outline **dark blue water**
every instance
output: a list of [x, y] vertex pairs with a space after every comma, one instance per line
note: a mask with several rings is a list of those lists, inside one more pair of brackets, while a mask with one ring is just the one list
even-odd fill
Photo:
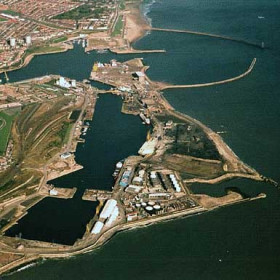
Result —
[[[152, 79], [166, 81], [179, 84], [205, 82], [232, 77], [245, 71], [253, 58], [257, 57], [256, 67], [250, 75], [239, 81], [229, 84], [208, 88], [166, 91], [165, 96], [178, 110], [199, 119], [216, 131], [228, 131], [223, 136], [226, 141], [240, 157], [265, 175], [279, 180], [280, 152], [279, 139], [279, 125], [280, 121], [279, 106], [280, 99], [278, 85], [280, 64], [279, 57], [279, 25], [280, 1], [249, 0], [187, 0], [167, 0], [155, 2], [149, 15], [154, 26], [183, 29], [215, 33], [244, 39], [258, 43], [264, 41], [267, 48], [263, 50], [239, 43], [181, 34], [173, 34], [153, 32], [135, 44], [138, 48], [163, 48], [169, 51], [164, 54], [143, 56], [146, 64], [151, 66], [148, 73]], [[247, 180], [234, 180], [215, 186], [193, 186], [193, 191], [197, 192], [202, 191], [213, 195], [222, 196], [228, 187], [238, 187], [242, 192], [252, 195], [262, 192], [267, 193], [267, 198], [225, 208], [206, 214], [156, 225], [119, 234], [103, 247], [91, 254], [67, 260], [57, 261], [49, 261], [39, 266], [11, 276], [7, 279], [146, 279], [250, 279], [279, 279], [280, 275], [280, 221], [279, 216], [280, 208], [279, 191], [270, 185], [257, 183]], [[257, 18], [264, 15], [264, 19]]]
[[[98, 202], [94, 202], [82, 201], [81, 198], [77, 199], [70, 199], [68, 200], [52, 198], [46, 198], [37, 204], [29, 210], [27, 215], [19, 221], [17, 225], [14, 226], [6, 232], [6, 235], [14, 237], [15, 236], [20, 236], [25, 239], [37, 240], [68, 245], [73, 245], [77, 239], [82, 237], [86, 230], [87, 223], [93, 218]], [[80, 215], [82, 211], [83, 215]]]

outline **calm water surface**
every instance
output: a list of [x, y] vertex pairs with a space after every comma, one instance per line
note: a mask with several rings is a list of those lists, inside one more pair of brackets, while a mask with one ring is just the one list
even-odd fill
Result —
[[[168, 52], [164, 54], [142, 55], [146, 64], [151, 66], [148, 73], [152, 79], [182, 84], [213, 81], [232, 77], [245, 71], [253, 58], [257, 56], [257, 63], [253, 73], [238, 82], [209, 88], [165, 91], [165, 95], [176, 109], [199, 119], [216, 131], [227, 131], [223, 136], [226, 141], [241, 158], [262, 173], [280, 181], [279, 167], [280, 163], [280, 113], [280, 95], [278, 87], [280, 63], [279, 58], [280, 1], [250, 0], [212, 0], [208, 1], [198, 0], [165, 0], [154, 3], [149, 14], [154, 26], [210, 32], [245, 39], [256, 43], [265, 42], [265, 50], [238, 43], [210, 38], [179, 34], [152, 32], [134, 45], [139, 48], [164, 48]], [[223, 195], [227, 187], [236, 187], [250, 196], [262, 192], [266, 192], [268, 198], [225, 208], [202, 215], [177, 220], [127, 232], [120, 233], [100, 249], [90, 254], [66, 260], [44, 262], [43, 264], [6, 277], [6, 279], [68, 279], [198, 279], [280, 279], [280, 217], [279, 191], [269, 185], [256, 183], [248, 180], [235, 180], [215, 186], [192, 186], [194, 192], [201, 190], [207, 193], [219, 196]], [[11, 81], [51, 73], [57, 73], [81, 80], [88, 77], [93, 61], [97, 60], [108, 61], [114, 56], [110, 54], [100, 56], [84, 54], [77, 48], [69, 53], [36, 58], [25, 68], [10, 74]], [[99, 182], [95, 187], [109, 185], [111, 178], [105, 171], [104, 185]], [[117, 60], [127, 60], [131, 56], [117, 56]], [[111, 153], [103, 151], [107, 157], [113, 157]]]

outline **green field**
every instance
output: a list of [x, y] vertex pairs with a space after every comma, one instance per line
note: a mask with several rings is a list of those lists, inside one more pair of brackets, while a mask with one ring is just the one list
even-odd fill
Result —
[[116, 36], [121, 34], [123, 27], [123, 17], [119, 17], [116, 24], [114, 29], [112, 33], [112, 36]]
[[83, 5], [79, 7], [64, 13], [56, 16], [55, 15], [54, 19], [72, 19], [77, 20], [90, 16], [93, 12], [90, 5]]
[[31, 48], [30, 48], [26, 51], [25, 55], [33, 54], [37, 54], [46, 53], [46, 54], [52, 52], [58, 52], [63, 50], [63, 48], [54, 46], [36, 46]]
[[0, 155], [6, 154], [5, 153], [6, 149], [10, 134], [13, 121], [16, 116], [18, 111], [12, 110], [6, 110], [4, 111], [0, 111]]
[[20, 15], [21, 14], [12, 10], [4, 10], [0, 12], [3, 12], [1, 13], [8, 14], [14, 16]]
[[120, 2], [119, 6], [121, 10], [124, 10], [125, 8], [125, 0], [120, 0]]
[[68, 39], [67, 36], [62, 36], [64, 37], [59, 37], [54, 39], [49, 42], [53, 43], [59, 43], [67, 40]]

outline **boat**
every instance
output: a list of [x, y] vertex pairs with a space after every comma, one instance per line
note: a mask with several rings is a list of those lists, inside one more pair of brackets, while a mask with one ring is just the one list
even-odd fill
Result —
[[115, 169], [114, 173], [111, 175], [116, 179], [117, 178], [121, 169], [123, 165], [123, 164], [121, 161], [117, 163]]
[[37, 264], [35, 263], [31, 263], [29, 264], [28, 264], [18, 269], [17, 268], [17, 272], [19, 272], [34, 266]]
[[142, 120], [143, 120], [144, 124], [150, 125], [150, 118], [148, 118], [141, 112], [139, 115]]
[[102, 49], [95, 51], [100, 54], [107, 53], [109, 51], [105, 49]]

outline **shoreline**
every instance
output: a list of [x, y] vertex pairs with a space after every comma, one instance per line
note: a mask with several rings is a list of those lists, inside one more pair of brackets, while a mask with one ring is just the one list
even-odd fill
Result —
[[[205, 213], [209, 213], [224, 207], [241, 203], [245, 202], [256, 201], [254, 200], [265, 198], [265, 195], [261, 194], [257, 196], [250, 198], [244, 198], [231, 201], [222, 205], [212, 207], [208, 209], [200, 206], [190, 210], [183, 210], [176, 212], [172, 213], [172, 215], [160, 216], [153, 219], [148, 219], [140, 221], [132, 222], [125, 224], [119, 224], [109, 229], [105, 232], [93, 243], [86, 244], [86, 246], [79, 246], [79, 244], [75, 245], [77, 241], [71, 248], [59, 249], [60, 253], [56, 252], [52, 252], [51, 248], [49, 253], [39, 253], [35, 254], [29, 253], [24, 257], [14, 261], [0, 268], [0, 274], [12, 272], [17, 267], [23, 265], [27, 265], [31, 262], [35, 261], [35, 263], [43, 259], [62, 259], [72, 257], [83, 254], [89, 253], [99, 248], [111, 240], [115, 235], [124, 231], [130, 230], [134, 230], [140, 228], [153, 225], [159, 223], [168, 222], [179, 218], [183, 219], [193, 217], [193, 216]], [[43, 242], [46, 246], [49, 243]], [[76, 249], [72, 248], [76, 245]], [[14, 253], [13, 250], [9, 253]], [[65, 247], [70, 247], [68, 246], [62, 246]], [[55, 244], [58, 246], [60, 244]]]
[[146, 35], [147, 32], [152, 28], [146, 17], [143, 14], [141, 9], [142, 1], [134, 3], [129, 3], [127, 4], [127, 8], [130, 12], [124, 16], [126, 17], [125, 24], [125, 33], [124, 38], [128, 40], [130, 44], [134, 43]]
[[[41, 52], [29, 54], [25, 57], [23, 62], [21, 62], [21, 64], [17, 66], [12, 66], [12, 65], [7, 69], [6, 70], [0, 69], [0, 74], [7, 72], [10, 72], [18, 70], [27, 66], [32, 60], [35, 56], [47, 55], [51, 54], [62, 53], [66, 52], [72, 49], [74, 47], [62, 43], [62, 44], [56, 46], [61, 48], [60, 50], [47, 52]], [[52, 46], [54, 46], [53, 44]]]
[[[52, 258], [56, 259], [61, 258], [70, 257], [90, 252], [103, 245], [111, 239], [116, 234], [122, 231], [129, 230], [154, 224], [165, 221], [181, 218], [185, 218], [219, 209], [219, 208], [243, 202], [252, 201], [257, 199], [264, 198], [263, 194], [258, 196], [250, 198], [237, 198], [234, 200], [228, 201], [224, 204], [208, 208], [200, 206], [195, 208], [189, 209], [179, 210], [170, 214], [166, 214], [133, 222], [125, 223], [119, 223], [103, 232], [95, 241], [93, 237], [77, 240], [73, 246], [69, 246], [57, 244], [54, 248], [46, 246], [50, 243], [37, 241], [25, 240], [21, 240], [31, 247], [24, 247], [24, 251], [22, 252], [12, 246], [6, 245], [5, 240], [9, 240], [8, 236], [3, 238], [4, 242], [2, 242], [5, 246], [0, 249], [1, 252], [16, 254], [24, 254], [23, 258], [14, 261], [0, 268], [0, 274], [11, 270], [21, 265], [44, 258], [50, 259]], [[262, 177], [253, 169], [241, 161], [234, 153], [229, 146], [225, 143], [221, 137], [199, 121], [189, 116], [176, 111], [162, 95], [161, 93], [160, 95], [163, 101], [170, 112], [178, 117], [186, 120], [190, 120], [202, 127], [207, 136], [213, 141], [222, 155], [229, 158], [234, 164], [238, 162], [244, 169], [244, 172], [249, 170], [255, 174], [249, 176], [256, 176], [253, 179], [262, 181]], [[147, 78], [152, 83], [156, 86], [157, 82], [152, 81]], [[46, 247], [39, 247], [40, 244], [44, 244]], [[35, 55], [32, 55], [28, 64]], [[236, 176], [238, 173], [231, 173]], [[137, 37], [141, 33], [137, 32]], [[34, 247], [34, 243], [39, 245]], [[40, 253], [40, 250], [46, 252]], [[227, 175], [231, 176], [231, 174], [225, 174]], [[217, 177], [212, 180], [218, 179]]]

